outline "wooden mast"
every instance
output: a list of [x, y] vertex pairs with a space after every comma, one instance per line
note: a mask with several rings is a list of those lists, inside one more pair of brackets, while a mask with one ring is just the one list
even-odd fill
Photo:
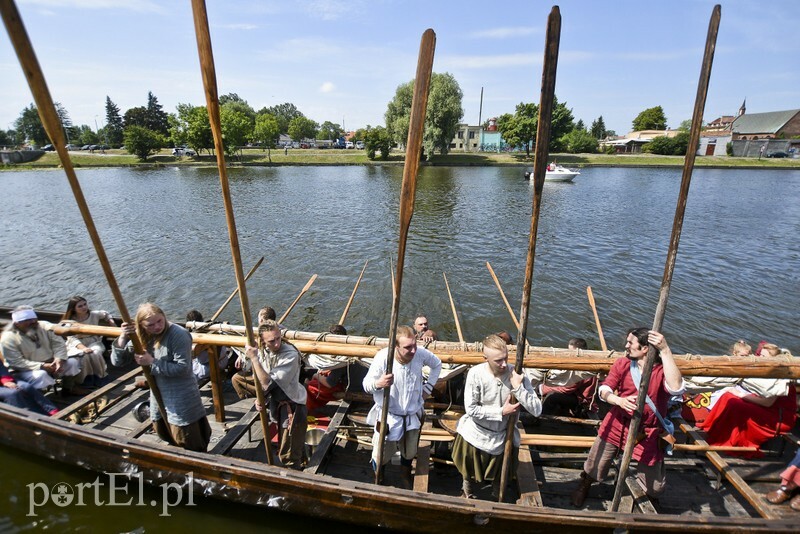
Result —
[[[713, 9], [709, 24], [705, 49], [697, 91], [687, 152], [684, 164], [681, 185], [674, 219], [673, 228], [652, 329], [660, 332], [662, 326], [677, 254], [688, 195], [703, 116], [721, 15], [721, 5], [716, 5]], [[623, 487], [638, 433], [657, 350], [651, 344], [644, 360], [637, 404], [628, 430], [628, 434], [619, 468], [611, 510], [616, 512], [619, 506]]]
[[[199, 55], [210, 124], [217, 154], [217, 161], [229, 236], [232, 257], [239, 293], [243, 319], [245, 324], [248, 345], [257, 346], [253, 332], [247, 290], [242, 265], [239, 245], [225, 161], [214, 60], [206, 8], [204, 0], [192, 0], [193, 15]], [[268, 410], [265, 400], [263, 388], [254, 369], [254, 382], [257, 400], [263, 409], [259, 411], [267, 460], [270, 465], [274, 463], [271, 445]]]
[[[537, 132], [533, 171], [534, 190], [530, 232], [520, 315], [520, 327], [517, 340], [517, 354], [524, 354], [527, 330], [529, 308], [542, 193], [545, 178], [550, 136], [560, 39], [561, 17], [558, 6], [553, 6], [548, 18], [543, 67]], [[508, 478], [515, 426], [517, 421], [517, 414], [512, 414], [508, 421], [498, 501], [502, 502]], [[522, 374], [522, 358], [516, 360], [515, 371]], [[512, 395], [511, 402], [515, 402]]]
[[[10, 1], [2, 1], [0, 5], [0, 12], [34, 97], [43, 126], [58, 154], [104, 273], [123, 321], [130, 324], [132, 321], [96, 228], [66, 148], [64, 131], [42, 71], [25, 28], [15, 4]], [[156, 401], [160, 415], [166, 423], [167, 419], [162, 397], [148, 366], [142, 365], [143, 373]], [[133, 344], [134, 352], [141, 355], [146, 349], [135, 332], [130, 338]]]
[[[386, 373], [391, 375], [393, 364], [405, 254], [406, 241], [414, 207], [416, 181], [419, 164], [433, 62], [436, 37], [433, 29], [428, 29], [422, 35], [415, 80], [405, 158], [399, 210], [399, 227], [397, 269], [393, 291], [393, 300], [389, 332], [389, 342], [387, 352]], [[388, 415], [389, 401], [391, 387], [384, 388], [382, 411], [380, 421], [380, 437], [378, 445], [375, 475], [375, 482], [378, 483], [382, 470], [382, 458], [387, 428], [386, 420]]]

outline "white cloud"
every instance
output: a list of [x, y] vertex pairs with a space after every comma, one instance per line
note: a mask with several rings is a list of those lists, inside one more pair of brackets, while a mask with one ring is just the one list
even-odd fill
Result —
[[258, 29], [258, 26], [254, 24], [242, 23], [233, 23], [221, 25], [221, 28], [232, 30], [253, 30]]
[[470, 34], [471, 39], [472, 38], [507, 39], [508, 38], [520, 37], [540, 33], [539, 29], [532, 27], [499, 27], [489, 29], [476, 31]]
[[437, 68], [452, 69], [473, 69], [498, 68], [527, 65], [533, 65], [541, 62], [541, 55], [530, 53], [519, 53], [517, 54], [494, 55], [476, 56], [447, 56], [437, 59]]
[[330, 93], [334, 91], [335, 89], [335, 85], [331, 82], [324, 82], [319, 89], [319, 92], [324, 93]]

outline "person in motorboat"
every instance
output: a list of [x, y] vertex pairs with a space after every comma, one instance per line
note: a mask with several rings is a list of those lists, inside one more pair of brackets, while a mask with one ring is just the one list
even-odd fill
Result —
[[[391, 351], [394, 359], [392, 373], [386, 373], [390, 347], [383, 348], [376, 354], [362, 383], [364, 391], [373, 395], [374, 403], [367, 417], [367, 424], [372, 425], [374, 429], [372, 441], [373, 448], [371, 462], [373, 469], [377, 471], [381, 424], [379, 420], [382, 414], [384, 399], [384, 389], [389, 388], [389, 404], [386, 425], [386, 434], [381, 461], [381, 465], [386, 465], [399, 449], [401, 457], [401, 484], [408, 490], [413, 486], [412, 472], [412, 463], [417, 451], [424, 410], [424, 397], [430, 395], [443, 367], [441, 360], [424, 347], [418, 347], [414, 329], [408, 326], [398, 326], [395, 335], [395, 345]], [[423, 380], [423, 369], [426, 365], [430, 369], [427, 381]]]
[[272, 320], [267, 320], [258, 330], [259, 347], [246, 346], [245, 351], [266, 397], [267, 406], [261, 406], [256, 399], [255, 405], [257, 410], [268, 409], [272, 420], [276, 421], [280, 430], [279, 439], [278, 454], [283, 465], [291, 469], [302, 470], [307, 424], [306, 391], [300, 380], [300, 373], [302, 365], [300, 352], [291, 344], [282, 339], [279, 324]]
[[[78, 334], [67, 337], [67, 353], [69, 357], [83, 356], [81, 372], [75, 379], [85, 387], [96, 388], [102, 386], [102, 379], [107, 376], [107, 366], [105, 358], [106, 346], [101, 336], [82, 334]], [[90, 310], [87, 300], [81, 296], [74, 296], [68, 302], [67, 308], [62, 317], [62, 321], [66, 321], [96, 326], [117, 326], [108, 312], [100, 310]]]
[[[155, 304], [147, 302], [138, 307], [133, 323], [122, 323], [122, 334], [112, 343], [111, 363], [115, 366], [127, 365], [132, 361], [141, 366], [148, 366], [162, 398], [167, 420], [162, 419], [153, 391], [150, 392], [150, 416], [155, 431], [160, 438], [175, 446], [194, 451], [206, 452], [211, 435], [211, 430], [191, 366], [192, 340], [191, 334], [184, 328], [168, 321], [162, 309]], [[145, 352], [136, 355], [131, 338], [134, 334], [138, 337]]]
[[[508, 365], [508, 348], [506, 342], [497, 335], [492, 334], [483, 339], [483, 355], [486, 361], [471, 368], [467, 375], [464, 396], [465, 414], [459, 419], [452, 454], [453, 461], [462, 477], [462, 497], [474, 498], [472, 482], [492, 481], [493, 495], [499, 492], [508, 420], [523, 408], [536, 418], [541, 414], [542, 404], [526, 376], [518, 373]], [[520, 441], [519, 431], [515, 428], [511, 466], [512, 479], [517, 467]], [[517, 402], [511, 402], [512, 392]]]
[[5, 327], [0, 340], [0, 349], [5, 357], [8, 368], [16, 379], [30, 383], [34, 388], [42, 390], [54, 385], [57, 379], [62, 379], [62, 393], [83, 396], [89, 392], [77, 385], [75, 377], [80, 373], [82, 358], [68, 358], [65, 340], [52, 332], [52, 323], [39, 320], [32, 306], [23, 305], [17, 307], [12, 313], [12, 322]]

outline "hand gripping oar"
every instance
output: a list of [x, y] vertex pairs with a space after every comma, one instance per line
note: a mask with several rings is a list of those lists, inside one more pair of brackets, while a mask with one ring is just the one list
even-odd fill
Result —
[[[408, 231], [413, 213], [417, 177], [432, 69], [436, 38], [433, 29], [428, 29], [422, 35], [414, 88], [401, 191], [399, 214], [398, 262], [394, 291], [387, 352], [386, 373], [391, 374], [393, 365], [405, 253]], [[375, 484], [379, 482], [382, 469], [384, 444], [386, 436], [390, 392], [391, 386], [384, 389], [383, 402], [380, 421], [380, 429], [375, 476]]]
[[[515, 370], [518, 374], [522, 373], [529, 308], [542, 192], [544, 183], [554, 101], [554, 95], [560, 39], [561, 19], [559, 8], [554, 5], [548, 17], [543, 67], [535, 154], [533, 170], [534, 192], [529, 240], [520, 316], [520, 327], [517, 342]], [[498, 502], [502, 502], [511, 464], [510, 459], [513, 447], [513, 439], [517, 418], [516, 412], [509, 417], [506, 436]], [[512, 395], [511, 402], [516, 402]]]
[[[213, 323], [219, 316], [231, 301], [239, 292], [238, 286], [230, 295], [227, 299], [211, 318], [209, 319], [208, 323]], [[250, 278], [259, 267], [264, 260], [263, 255], [258, 261], [251, 269], [247, 274], [244, 279], [246, 282]]]
[[[693, 113], [689, 142], [684, 164], [681, 185], [674, 219], [673, 228], [652, 329], [660, 332], [662, 326], [678, 249], [696, 152], [708, 88], [721, 15], [721, 5], [716, 5], [713, 9], [709, 24], [704, 54]], [[622, 489], [635, 445], [647, 395], [639, 394], [637, 398], [637, 406], [630, 423], [626, 442], [618, 473], [614, 496], [611, 507], [612, 511], [617, 511], [622, 495]], [[645, 358], [639, 391], [647, 393], [657, 350], [651, 345]]]
[[595, 320], [596, 325], [602, 350], [607, 351], [607, 346], [605, 341], [604, 336], [596, 306], [591, 286], [587, 286], [587, 294], [590, 306], [592, 309]]
[[463, 345], [464, 339], [461, 328], [457, 312], [453, 298], [451, 293], [449, 284], [445, 273], [443, 271], [443, 275], [453, 315], [457, 330], [459, 340]]
[[286, 310], [282, 316], [278, 320], [279, 325], [284, 321], [295, 306], [299, 301], [304, 294], [308, 291], [313, 284], [317, 277], [317, 274], [313, 274], [308, 281], [299, 294]]
[[[0, 12], [9, 35], [34, 97], [43, 126], [58, 154], [83, 219], [122, 319], [126, 323], [133, 323], [130, 316], [107, 257], [67, 151], [63, 128], [33, 48], [15, 4], [11, 1], [1, 1]], [[144, 375], [157, 404], [160, 415], [166, 423], [167, 419], [162, 397], [148, 366], [142, 366]], [[144, 353], [145, 349], [135, 333], [130, 337], [136, 354]]]
[[[224, 150], [214, 61], [207, 14], [204, 0], [192, 0], [193, 15], [199, 55], [211, 129], [213, 134], [229, 236], [232, 257], [240, 298], [242, 313], [246, 329], [248, 345], [257, 346], [253, 332], [248, 296], [242, 267], [240, 251], [224, 156]], [[262, 385], [255, 367], [261, 364], [254, 364], [254, 378], [257, 400], [262, 408], [259, 412], [263, 434], [267, 460], [270, 465], [274, 464], [269, 427], [269, 416]]]
[[349, 299], [339, 320], [338, 324], [343, 325], [359, 286], [364, 273], [367, 267], [369, 259], [367, 260], [364, 265], [355, 285], [353, 289]]

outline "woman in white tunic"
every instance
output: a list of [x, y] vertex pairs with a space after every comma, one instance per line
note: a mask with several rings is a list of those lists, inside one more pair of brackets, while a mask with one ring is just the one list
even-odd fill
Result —
[[[107, 376], [107, 365], [104, 357], [106, 347], [101, 336], [82, 334], [67, 337], [67, 357], [81, 357], [81, 372], [75, 379], [85, 387], [100, 387], [102, 379]], [[116, 326], [109, 313], [101, 310], [90, 310], [86, 299], [81, 296], [74, 296], [69, 300], [67, 309], [62, 317], [62, 321], [66, 321], [96, 326]]]

